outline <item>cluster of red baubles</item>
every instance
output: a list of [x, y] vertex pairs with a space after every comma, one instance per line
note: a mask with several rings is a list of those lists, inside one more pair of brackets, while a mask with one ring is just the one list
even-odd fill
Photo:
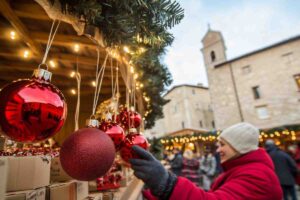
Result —
[[[11, 139], [18, 142], [28, 143], [41, 142], [53, 136], [60, 130], [66, 120], [67, 108], [64, 96], [55, 86], [50, 83], [50, 79], [51, 73], [45, 70], [37, 69], [34, 78], [18, 80], [4, 87], [0, 92], [0, 129]], [[60, 154], [60, 158], [62, 166], [69, 175], [78, 180], [92, 180], [102, 176], [109, 170], [114, 160], [116, 151], [120, 151], [121, 156], [124, 161], [128, 162], [130, 158], [137, 158], [131, 147], [134, 145], [138, 145], [147, 150], [148, 144], [146, 138], [139, 134], [136, 129], [141, 125], [142, 120], [140, 114], [121, 106], [118, 115], [112, 117], [114, 120], [101, 121], [99, 128], [91, 127], [80, 129], [71, 134], [64, 142], [61, 148]], [[127, 130], [127, 135], [124, 134]]]
[[[145, 149], [149, 148], [148, 147], [148, 143], [145, 137], [137, 132], [137, 128], [141, 125], [142, 119], [140, 114], [134, 111], [129, 110], [125, 107], [120, 107], [119, 115], [113, 116], [113, 120], [103, 120], [100, 124], [99, 129], [103, 131], [108, 134], [114, 143], [116, 151], [120, 151], [121, 158], [127, 162], [132, 158], [137, 158], [137, 156], [132, 150], [132, 145], [138, 145]], [[128, 134], [126, 136], [124, 130], [128, 130]]]
[[[80, 129], [74, 133], [68, 138], [65, 140], [61, 148], [60, 157], [62, 166], [67, 173], [72, 177], [78, 180], [86, 181], [95, 179], [104, 175], [108, 172], [114, 160], [116, 152], [119, 151], [122, 158], [125, 162], [129, 162], [129, 159], [138, 157], [133, 151], [131, 146], [138, 145], [145, 149], [148, 149], [148, 143], [145, 137], [138, 133], [136, 129], [137, 127], [131, 126], [130, 130], [124, 129], [128, 132], [127, 136], [123, 128], [124, 124], [112, 121], [113, 120], [102, 120], [98, 129], [96, 126], [87, 128]], [[130, 117], [131, 113], [122, 113], [122, 114]], [[138, 113], [134, 112], [135, 116], [140, 116]], [[120, 118], [119, 114], [116, 118]]]

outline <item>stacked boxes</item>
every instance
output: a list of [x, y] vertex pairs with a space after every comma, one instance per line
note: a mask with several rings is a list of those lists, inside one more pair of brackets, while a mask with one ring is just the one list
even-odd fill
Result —
[[3, 157], [0, 157], [0, 200], [4, 200], [4, 198], [6, 190], [6, 186], [7, 174], [8, 167], [7, 166], [7, 158]]
[[[54, 183], [50, 185], [50, 175], [51, 173], [51, 181], [61, 181], [70, 180], [70, 178], [61, 168], [58, 157], [54, 159], [54, 164], [51, 166], [51, 158], [43, 156], [26, 156], [22, 157], [0, 157], [0, 172], [1, 176], [0, 181], [0, 200], [4, 200], [4, 194], [6, 189], [5, 199], [10, 200], [82, 200], [88, 197], [88, 182], [78, 181], [73, 180], [61, 183]], [[7, 180], [2, 176], [7, 175]], [[50, 169], [53, 171], [50, 173]]]

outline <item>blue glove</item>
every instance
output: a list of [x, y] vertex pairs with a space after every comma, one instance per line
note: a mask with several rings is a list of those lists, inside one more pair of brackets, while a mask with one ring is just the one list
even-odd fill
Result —
[[177, 180], [177, 177], [173, 174], [169, 173], [164, 167], [152, 154], [140, 147], [135, 145], [132, 148], [135, 152], [141, 159], [130, 159], [131, 166], [134, 171], [134, 175], [138, 178], [142, 180], [150, 189], [152, 193], [156, 196], [161, 198], [162, 199], [166, 199], [170, 195]]

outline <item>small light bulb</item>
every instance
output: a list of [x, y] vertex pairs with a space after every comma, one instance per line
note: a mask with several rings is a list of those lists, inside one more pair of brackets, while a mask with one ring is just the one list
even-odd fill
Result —
[[23, 54], [24, 59], [25, 58], [28, 58], [30, 53], [28, 50], [25, 50]]
[[130, 66], [130, 71], [133, 75], [134, 72], [134, 70], [133, 66]]
[[52, 60], [51, 61], [50, 59], [49, 64], [52, 68], [55, 68], [56, 67], [56, 63]]
[[92, 81], [92, 86], [96, 87], [96, 82], [94, 81]]
[[71, 92], [74, 96], [76, 94], [76, 90], [75, 89], [71, 89]]
[[11, 31], [10, 34], [10, 38], [13, 40], [17, 39], [16, 38], [16, 32], [15, 31]]
[[79, 52], [80, 48], [80, 45], [79, 44], [75, 44], [74, 46], [74, 50], [75, 52]]
[[72, 78], [75, 76], [75, 72], [73, 70], [70, 75]]
[[145, 48], [141, 47], [140, 46], [139, 51], [140, 53], [144, 53], [146, 51]]
[[130, 49], [126, 46], [124, 46], [123, 49], [126, 53], [129, 53], [130, 51]]

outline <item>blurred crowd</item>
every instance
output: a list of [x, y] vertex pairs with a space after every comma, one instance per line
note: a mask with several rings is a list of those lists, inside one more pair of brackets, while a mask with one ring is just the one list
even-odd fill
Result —
[[[162, 163], [170, 170], [174, 173], [179, 176], [185, 177], [191, 181], [196, 185], [207, 191], [210, 189], [211, 185], [216, 177], [222, 172], [220, 157], [218, 153], [213, 151], [209, 148], [205, 148], [205, 150], [201, 153], [203, 154], [197, 153], [190, 149], [186, 149], [183, 151], [178, 148], [175, 148], [171, 151], [165, 151]], [[272, 160], [275, 167], [275, 171], [278, 178], [283, 191], [284, 196], [284, 200], [290, 199], [295, 200], [297, 199], [297, 190], [300, 190], [300, 143], [297, 145], [295, 144], [288, 146], [286, 150], [283, 150], [276, 145], [274, 141], [270, 139], [265, 142], [264, 148], [267, 152]]]

